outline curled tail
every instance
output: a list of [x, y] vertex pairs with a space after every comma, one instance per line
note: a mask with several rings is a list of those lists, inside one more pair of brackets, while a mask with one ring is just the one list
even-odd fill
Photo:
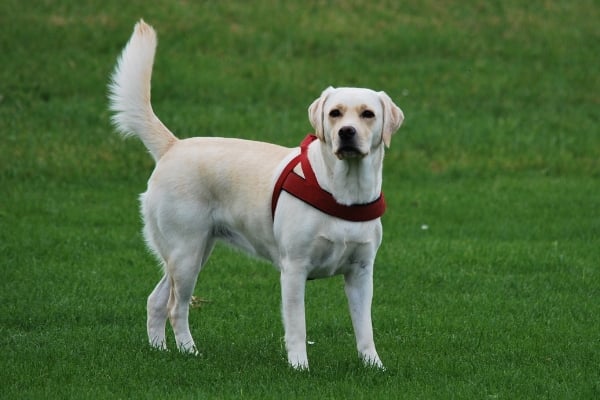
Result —
[[157, 162], [173, 143], [178, 140], [168, 128], [160, 121], [153, 111], [150, 100], [151, 81], [152, 69], [157, 42], [156, 33], [152, 27], [141, 20], [135, 25], [133, 34], [118, 60], [109, 85], [109, 92], [110, 108], [114, 113], [112, 120], [117, 129], [125, 136], [135, 135], [140, 138]]

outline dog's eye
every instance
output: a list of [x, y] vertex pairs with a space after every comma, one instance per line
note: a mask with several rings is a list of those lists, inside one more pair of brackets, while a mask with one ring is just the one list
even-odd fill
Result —
[[340, 110], [336, 109], [334, 109], [330, 111], [329, 114], [330, 117], [335, 118], [340, 117], [342, 115]]
[[368, 110], [364, 110], [361, 114], [361, 117], [366, 119], [370, 119], [375, 117], [375, 115], [372, 111]]

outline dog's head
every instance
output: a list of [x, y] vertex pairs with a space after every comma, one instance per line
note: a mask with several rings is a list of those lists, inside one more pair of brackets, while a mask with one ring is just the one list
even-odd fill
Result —
[[360, 158], [367, 156], [371, 150], [384, 144], [389, 148], [392, 134], [400, 127], [404, 118], [402, 111], [393, 102], [386, 93], [360, 88], [338, 88], [328, 87], [310, 106], [308, 112], [310, 121], [318, 138], [329, 145], [334, 155], [339, 159]]

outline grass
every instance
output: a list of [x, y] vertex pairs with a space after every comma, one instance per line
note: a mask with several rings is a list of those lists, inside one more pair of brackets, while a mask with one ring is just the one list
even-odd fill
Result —
[[[381, 2], [369, 5], [356, 1], [306, 2], [192, 2], [42, 1], [29, 4], [8, 0], [0, 3], [0, 329], [0, 379], [3, 398], [490, 398], [597, 398], [600, 394], [600, 137], [598, 113], [600, 86], [597, 70], [600, 9], [594, 1], [517, 2]], [[385, 236], [376, 264], [373, 314], [378, 350], [388, 369], [385, 373], [363, 368], [356, 358], [341, 278], [310, 282], [307, 289], [307, 315], [311, 372], [299, 373], [286, 367], [279, 310], [278, 274], [268, 265], [219, 246], [201, 277], [195, 294], [210, 301], [190, 314], [192, 330], [203, 354], [197, 358], [153, 351], [145, 343], [145, 299], [161, 275], [141, 238], [137, 199], [152, 169], [152, 160], [139, 142], [121, 140], [110, 127], [105, 88], [110, 71], [136, 20], [142, 16], [159, 30], [159, 45], [153, 84], [154, 107], [161, 117], [180, 137], [208, 134], [243, 137], [294, 145], [310, 130], [305, 108], [328, 84], [362, 86], [385, 90], [404, 110], [407, 122], [394, 138], [385, 160], [385, 190], [389, 208], [383, 220]]]

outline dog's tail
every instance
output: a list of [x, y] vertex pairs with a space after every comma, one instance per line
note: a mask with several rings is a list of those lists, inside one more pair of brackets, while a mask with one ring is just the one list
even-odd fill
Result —
[[150, 100], [151, 82], [152, 69], [157, 42], [156, 33], [152, 27], [141, 20], [135, 26], [133, 34], [118, 60], [109, 85], [109, 92], [110, 108], [114, 113], [112, 120], [117, 129], [125, 136], [137, 135], [157, 162], [178, 139], [158, 118], [153, 111]]

